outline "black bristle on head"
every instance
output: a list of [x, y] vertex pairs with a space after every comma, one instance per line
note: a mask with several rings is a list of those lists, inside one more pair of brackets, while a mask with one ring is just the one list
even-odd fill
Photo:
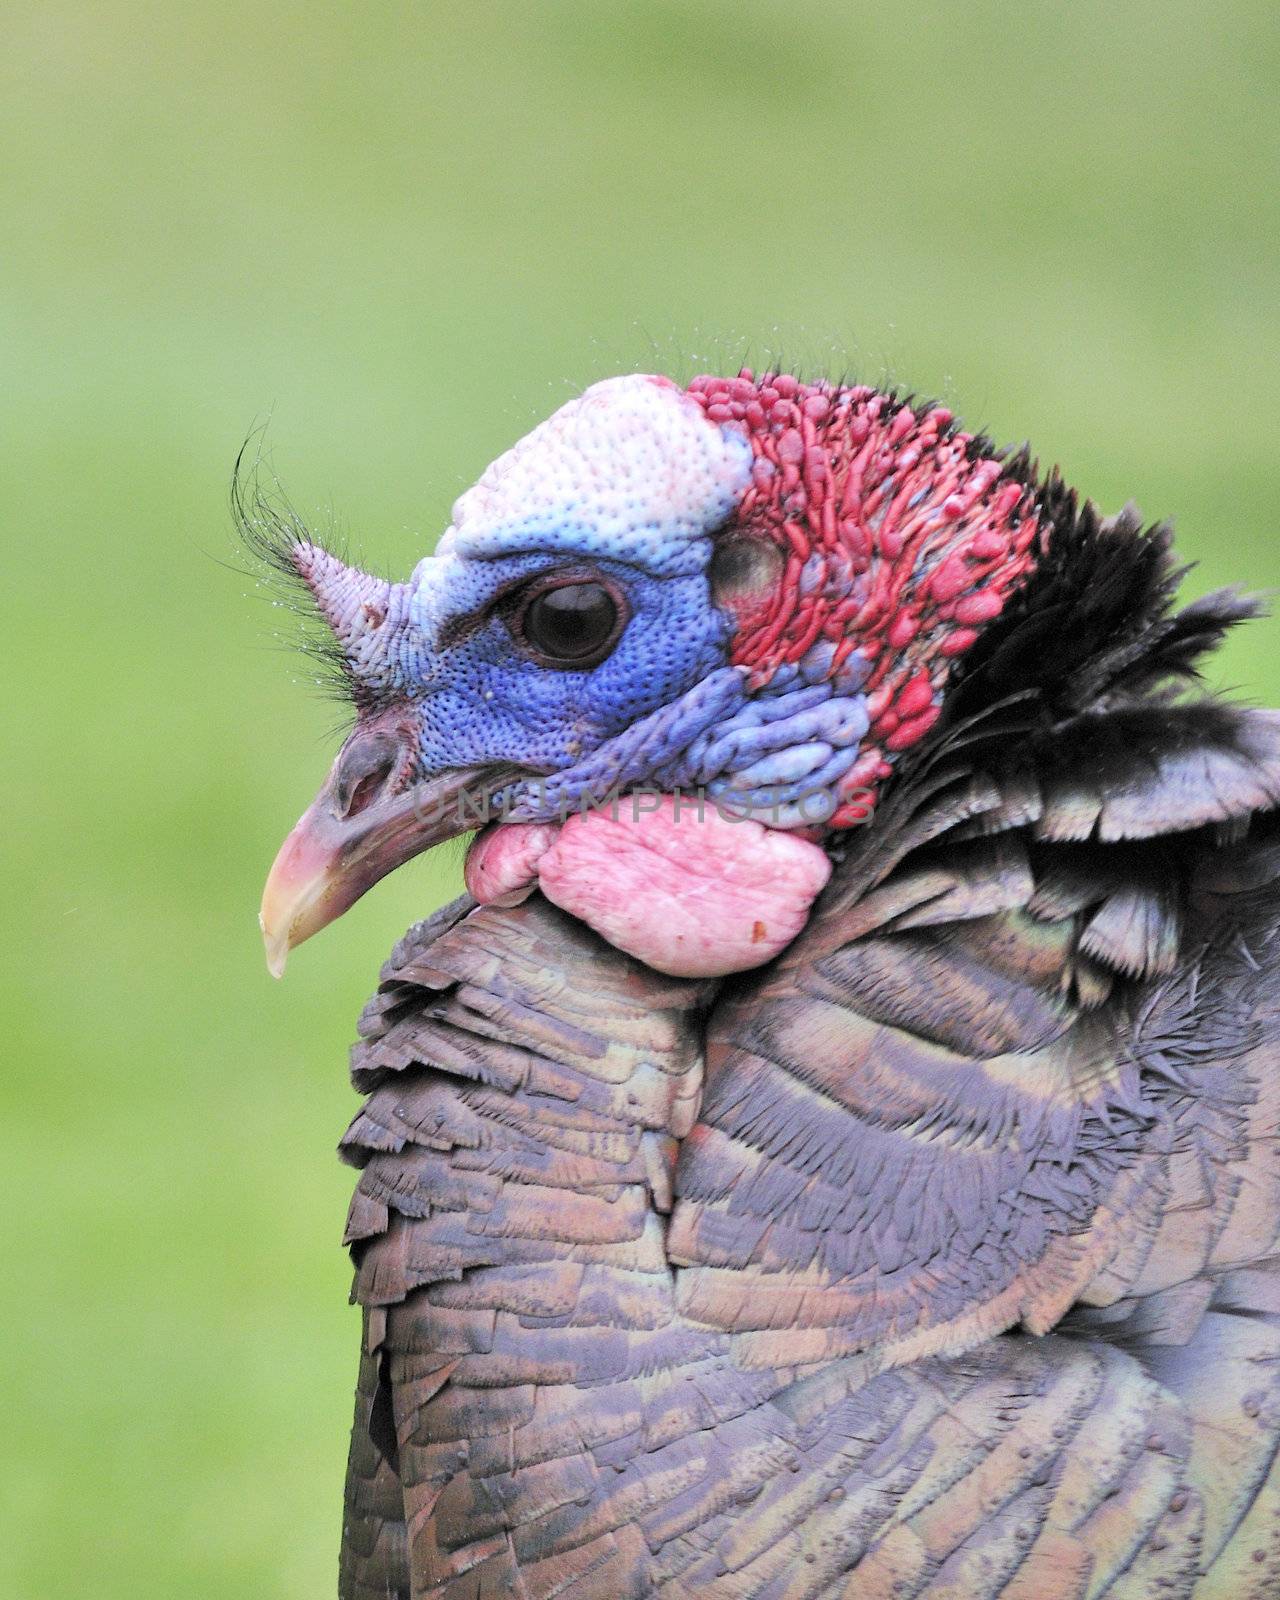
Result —
[[[1098, 706], [1168, 695], [1198, 677], [1201, 659], [1216, 647], [1230, 626], [1261, 614], [1262, 602], [1228, 589], [1211, 594], [1176, 612], [1172, 610], [1178, 586], [1188, 569], [1175, 564], [1170, 524], [1162, 523], [1143, 528], [1140, 514], [1133, 505], [1104, 520], [1092, 502], [1081, 503], [1055, 469], [1036, 490], [1041, 510], [1042, 550], [1034, 572], [968, 654], [952, 706], [957, 715], [970, 715], [979, 708], [1035, 689], [1041, 720], [1061, 721]], [[1035, 482], [1035, 465], [1025, 447], [1006, 462], [1005, 473], [1021, 482]]]
[[262, 430], [248, 436], [236, 457], [230, 487], [230, 509], [240, 541], [256, 565], [256, 576], [268, 586], [272, 603], [287, 610], [299, 625], [288, 645], [302, 652], [316, 668], [316, 683], [327, 696], [350, 706], [356, 699], [355, 686], [347, 657], [325, 620], [295, 558], [299, 547], [319, 544], [288, 497], [262, 453]]

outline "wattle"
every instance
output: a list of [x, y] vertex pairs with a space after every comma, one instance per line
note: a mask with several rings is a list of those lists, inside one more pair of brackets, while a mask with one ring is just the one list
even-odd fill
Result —
[[496, 824], [482, 832], [473, 843], [465, 865], [468, 890], [483, 904], [516, 904], [536, 887], [551, 901], [581, 919], [612, 944], [662, 972], [680, 976], [717, 976], [761, 965], [779, 953], [805, 925], [812, 903], [830, 877], [831, 861], [820, 845], [749, 819], [726, 816], [708, 802], [669, 797], [625, 797], [614, 806], [572, 815], [562, 824]]

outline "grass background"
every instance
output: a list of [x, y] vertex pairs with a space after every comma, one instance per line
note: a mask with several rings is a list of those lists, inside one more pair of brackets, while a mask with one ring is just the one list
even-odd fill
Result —
[[[1109, 509], [1134, 495], [1149, 514], [1175, 514], [1195, 587], [1277, 582], [1279, 23], [1268, 0], [866, 6], [827, 0], [472, 0], [347, 4], [30, 0], [4, 9], [0, 93], [0, 452], [9, 766], [0, 1137], [5, 1289], [0, 1337], [0, 1593], [15, 1600], [166, 1595], [305, 1600], [331, 1594], [357, 1329], [338, 1241], [349, 1183], [330, 1151], [353, 1106], [342, 1050], [390, 941], [456, 887], [460, 852], [407, 867], [297, 958], [281, 988], [264, 974], [254, 915], [265, 866], [331, 759], [334, 710], [308, 693], [304, 666], [273, 649], [274, 615], [234, 561], [225, 490], [237, 445], [266, 416], [277, 468], [303, 512], [340, 521], [366, 562], [403, 575], [446, 522], [451, 499], [497, 451], [591, 378], [626, 369], [696, 370], [764, 352], [938, 393], [1003, 440], [1027, 436]], [[1280, 696], [1280, 624], [1257, 624], [1226, 652], [1221, 678], [1262, 699]]]

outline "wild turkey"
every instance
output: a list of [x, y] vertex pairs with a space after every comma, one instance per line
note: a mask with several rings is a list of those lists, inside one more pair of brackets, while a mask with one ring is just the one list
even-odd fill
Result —
[[589, 389], [495, 463], [455, 507], [453, 528], [406, 585], [373, 580], [318, 548], [286, 512], [238, 492], [245, 528], [315, 598], [355, 705], [356, 723], [321, 794], [280, 851], [262, 906], [271, 966], [407, 857], [498, 808], [468, 856], [469, 897], [409, 930], [361, 1020], [352, 1076], [366, 1098], [341, 1147], [360, 1174], [348, 1227], [365, 1327], [340, 1564], [344, 1599], [486, 1596], [1055, 1600], [1280, 1595], [1280, 983], [1280, 717], [1207, 696], [1196, 665], [1256, 604], [1227, 590], [1175, 610], [1170, 534], [1127, 511], [1105, 521], [1057, 479], [961, 430], [946, 409], [881, 392], [745, 371], [733, 379], [618, 378]]

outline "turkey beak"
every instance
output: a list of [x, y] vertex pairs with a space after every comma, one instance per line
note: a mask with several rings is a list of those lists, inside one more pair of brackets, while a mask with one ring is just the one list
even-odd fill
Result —
[[382, 730], [357, 730], [343, 747], [321, 791], [283, 843], [268, 876], [259, 915], [269, 973], [281, 978], [289, 950], [338, 918], [380, 879], [432, 845], [481, 825], [494, 798], [515, 775], [513, 769], [488, 767], [460, 768], [415, 784], [404, 783], [411, 752], [403, 740]]

